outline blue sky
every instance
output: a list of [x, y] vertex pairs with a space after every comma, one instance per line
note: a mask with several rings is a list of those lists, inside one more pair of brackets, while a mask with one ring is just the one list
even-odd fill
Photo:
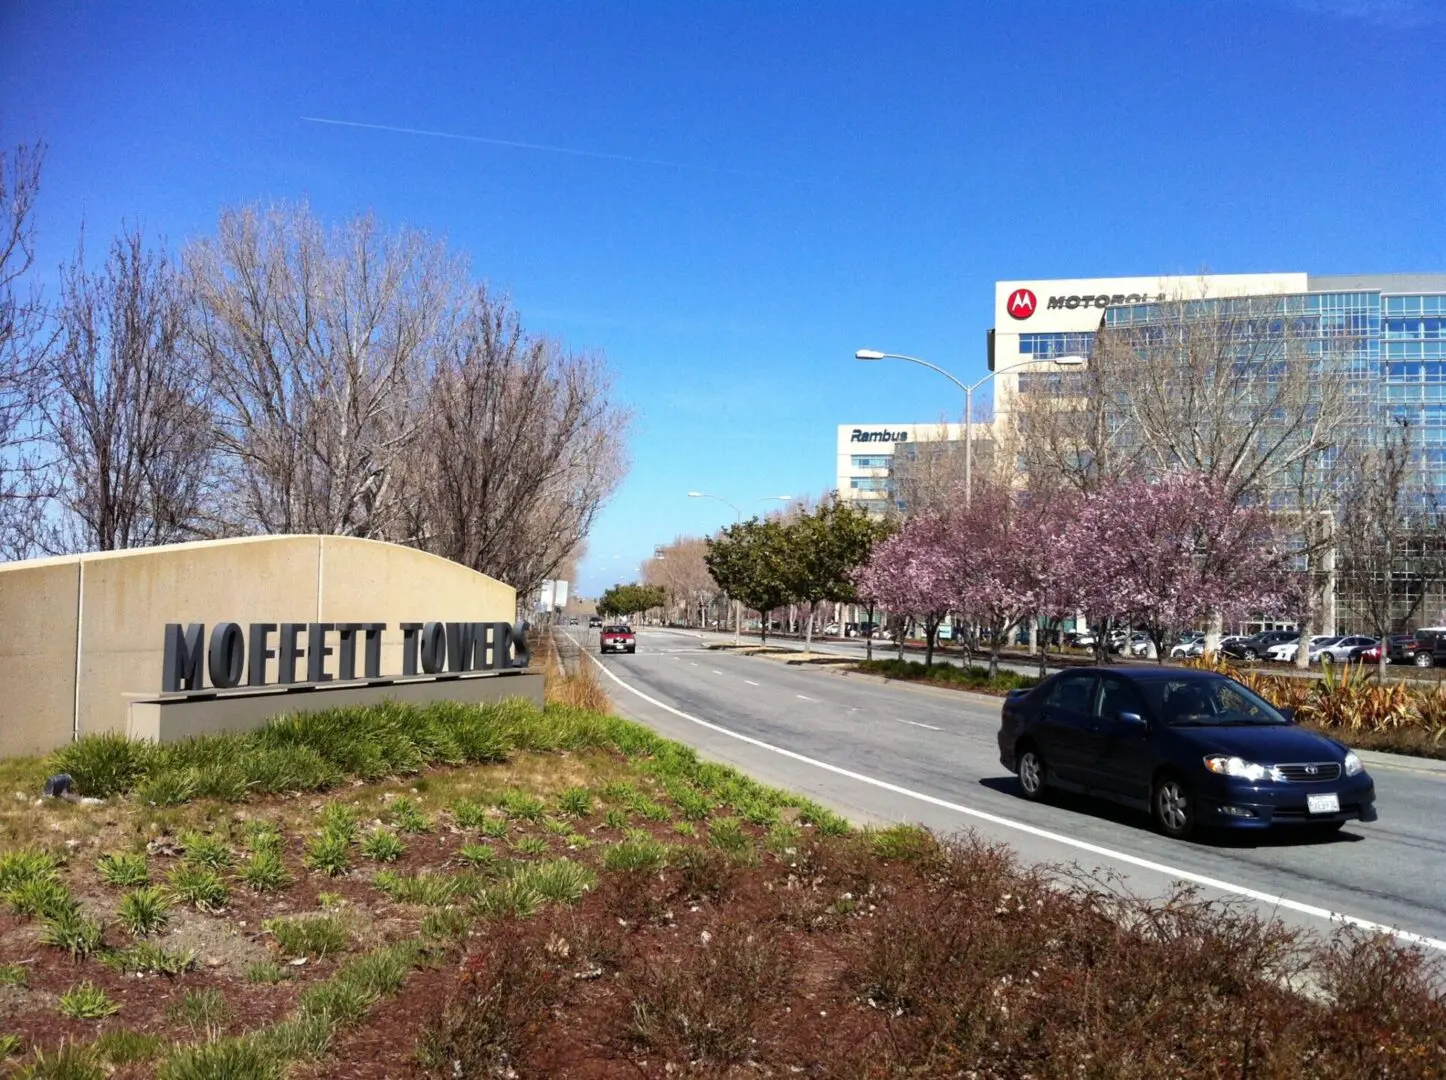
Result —
[[[477, 276], [510, 293], [529, 326], [609, 356], [620, 396], [637, 411], [630, 477], [595, 529], [580, 584], [585, 594], [630, 577], [657, 542], [718, 527], [732, 512], [685, 493], [700, 488], [740, 503], [773, 494], [818, 495], [833, 483], [835, 424], [956, 418], [960, 407], [947, 381], [908, 364], [859, 365], [851, 355], [860, 346], [921, 355], [965, 378], [982, 374], [995, 279], [1298, 270], [1321, 273], [1446, 270], [1446, 111], [1440, 69], [1446, 38], [1446, 0], [1172, 0], [976, 3], [581, 2], [109, 4], [0, 0], [0, 140], [50, 143], [40, 214], [43, 265], [53, 267], [72, 251], [82, 220], [94, 239], [131, 220], [175, 244], [210, 230], [224, 204], [305, 197], [328, 218], [372, 209], [385, 221], [432, 229], [469, 254]], [[462, 140], [307, 121], [306, 117], [471, 136]]]

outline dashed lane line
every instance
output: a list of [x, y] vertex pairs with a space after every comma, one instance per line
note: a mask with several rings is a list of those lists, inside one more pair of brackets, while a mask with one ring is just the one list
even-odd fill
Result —
[[805, 695], [801, 694], [796, 694], [797, 698], [802, 700], [816, 703], [819, 699], [814, 699]]
[[934, 731], [942, 731], [943, 729], [936, 726], [924, 723], [902, 719], [895, 718], [897, 722]]
[[1172, 880], [1185, 880], [1222, 892], [1247, 898], [1281, 909], [1332, 922], [1342, 922], [1370, 932], [1383, 932], [1403, 941], [1446, 952], [1446, 941], [1406, 931], [1369, 920], [1268, 893], [1242, 885], [1186, 870], [1061, 834], [996, 814], [959, 804], [795, 752], [729, 729], [686, 713], [651, 696], [624, 681], [589, 653], [589, 657], [611, 679], [624, 689], [651, 705], [701, 727], [781, 756], [884, 790], [959, 813], [963, 815], [1167, 876]]
[[744, 682], [748, 685], [756, 687], [762, 685], [755, 681], [746, 679], [745, 678]]

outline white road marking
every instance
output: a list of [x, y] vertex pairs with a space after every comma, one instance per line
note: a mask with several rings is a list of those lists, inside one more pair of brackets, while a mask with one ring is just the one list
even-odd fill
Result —
[[944, 729], [924, 723], [895, 718], [897, 722], [935, 731], [940, 731]]
[[747, 684], [755, 687], [760, 685], [759, 683], [752, 680], [742, 680]]
[[722, 676], [720, 675], [724, 674], [722, 672], [715, 669], [713, 669], [712, 672], [713, 674]]
[[1446, 941], [1412, 933], [1367, 920], [1178, 868], [1067, 836], [992, 813], [965, 806], [863, 774], [780, 747], [693, 716], [654, 698], [624, 681], [594, 657], [594, 661], [605, 674], [624, 689], [652, 705], [696, 725], [768, 751], [856, 781], [997, 825], [1165, 875], [1173, 880], [1184, 880], [1287, 910], [1333, 922], [1343, 922], [1368, 931], [1387, 933], [1402, 941], [1446, 951]]
[[814, 699], [801, 694], [797, 694], [796, 697], [802, 700], [812, 702], [817, 702], [818, 699]]

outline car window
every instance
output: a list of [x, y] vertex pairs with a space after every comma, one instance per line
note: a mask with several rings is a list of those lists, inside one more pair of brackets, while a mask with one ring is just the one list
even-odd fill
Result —
[[1091, 701], [1091, 692], [1094, 680], [1092, 676], [1074, 675], [1066, 675], [1057, 680], [1046, 699], [1046, 705], [1083, 713], [1090, 711]]
[[1093, 715], [1102, 719], [1115, 720], [1122, 711], [1147, 716], [1149, 712], [1143, 698], [1133, 684], [1124, 679], [1116, 677], [1105, 677], [1100, 679], [1097, 691], [1094, 696], [1095, 704]]
[[1145, 694], [1152, 708], [1167, 726], [1212, 725], [1283, 725], [1287, 723], [1284, 717], [1266, 702], [1241, 684], [1223, 677], [1152, 680], [1146, 684]]

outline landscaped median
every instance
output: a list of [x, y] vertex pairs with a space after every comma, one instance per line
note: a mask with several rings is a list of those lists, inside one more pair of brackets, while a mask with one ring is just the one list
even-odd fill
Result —
[[[0, 1047], [19, 1076], [235, 1080], [282, 1077], [821, 1076], [1103, 1076], [1435, 1077], [1446, 1057], [1446, 1007], [1430, 990], [1434, 972], [1421, 953], [1384, 938], [1347, 933], [1322, 943], [1183, 892], [1164, 905], [1140, 903], [1096, 883], [1017, 864], [1005, 849], [903, 827], [862, 833], [811, 801], [761, 786], [629, 722], [565, 705], [377, 707], [287, 718], [260, 732], [159, 748], [89, 737], [48, 761], [0, 762], [6, 800], [0, 818]], [[34, 798], [45, 775], [62, 767], [95, 803]]]

